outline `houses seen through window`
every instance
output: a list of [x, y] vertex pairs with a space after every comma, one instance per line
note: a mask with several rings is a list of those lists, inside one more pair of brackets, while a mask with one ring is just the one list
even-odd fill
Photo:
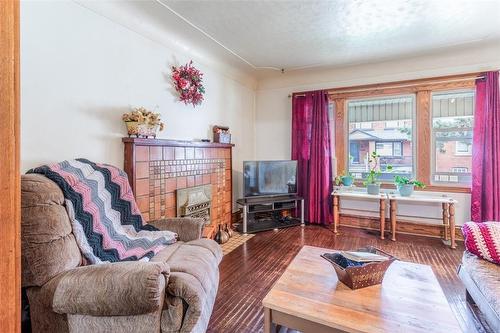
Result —
[[433, 184], [460, 185], [469, 185], [471, 182], [472, 150], [473, 117], [474, 111], [474, 90], [469, 91], [447, 92], [434, 93], [432, 96], [432, 128], [433, 150], [432, 176], [431, 180]]
[[[402, 95], [391, 97], [357, 100], [350, 100], [347, 104], [349, 129], [349, 162], [348, 169], [356, 179], [364, 178], [369, 171], [368, 157], [375, 151], [380, 157], [380, 169], [382, 173], [381, 180], [390, 182], [397, 175], [412, 177], [414, 173], [413, 138], [413, 122], [415, 111], [415, 99], [413, 95]], [[394, 168], [391, 172], [386, 171], [389, 164]]]

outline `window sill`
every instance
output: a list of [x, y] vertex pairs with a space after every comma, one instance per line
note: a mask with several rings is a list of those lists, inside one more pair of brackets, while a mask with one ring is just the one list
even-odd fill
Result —
[[[428, 185], [423, 189], [415, 189], [415, 191], [423, 191], [436, 192], [459, 193], [466, 193], [470, 194], [472, 190], [468, 187], [458, 187], [448, 186], [432, 185]], [[384, 189], [396, 189], [396, 186], [392, 183], [381, 183], [381, 188]], [[365, 187], [362, 181], [355, 181], [354, 184], [358, 187]]]

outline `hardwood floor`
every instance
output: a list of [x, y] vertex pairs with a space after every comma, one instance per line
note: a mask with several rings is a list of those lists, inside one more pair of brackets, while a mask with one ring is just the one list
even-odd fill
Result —
[[463, 251], [463, 243], [459, 242], [456, 250], [452, 250], [438, 239], [404, 235], [398, 235], [398, 241], [381, 240], [373, 233], [358, 229], [341, 227], [340, 232], [337, 236], [329, 229], [318, 226], [306, 226], [305, 228], [297, 227], [260, 233], [224, 257], [220, 265], [221, 277], [218, 294], [208, 330], [213, 333], [230, 332], [263, 332], [263, 315], [261, 301], [303, 245], [307, 245], [338, 249], [354, 249], [367, 245], [376, 246], [396, 256], [401, 260], [431, 265], [444, 291], [452, 310], [464, 332], [471, 333], [480, 333], [485, 332], [465, 303], [465, 290], [456, 273]]

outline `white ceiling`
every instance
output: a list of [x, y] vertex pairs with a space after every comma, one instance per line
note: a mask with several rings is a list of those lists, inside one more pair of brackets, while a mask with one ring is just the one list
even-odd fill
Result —
[[400, 58], [443, 51], [448, 48], [488, 41], [500, 42], [500, 0], [467, 1], [455, 0], [382, 0], [280, 1], [182, 1], [156, 0], [196, 28], [203, 37], [215, 41], [221, 47], [253, 68], [266, 67], [283, 68], [287, 70], [311, 67], [343, 65]]

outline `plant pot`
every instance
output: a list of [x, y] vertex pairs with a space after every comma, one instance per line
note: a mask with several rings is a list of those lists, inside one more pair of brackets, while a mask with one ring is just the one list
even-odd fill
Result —
[[145, 123], [138, 125], [138, 135], [146, 138], [152, 136], [150, 137], [156, 138], [157, 133], [159, 129], [159, 125], [153, 125]]
[[352, 186], [354, 179], [352, 176], [342, 176], [341, 179], [342, 184], [345, 186]]
[[125, 121], [126, 126], [128, 134], [129, 137], [134, 135], [138, 137], [139, 135], [138, 122], [136, 121]]
[[380, 192], [380, 184], [367, 184], [367, 193], [373, 195], [378, 195]]
[[396, 186], [401, 196], [406, 197], [407, 197], [411, 196], [414, 191], [415, 184], [400, 184]]

